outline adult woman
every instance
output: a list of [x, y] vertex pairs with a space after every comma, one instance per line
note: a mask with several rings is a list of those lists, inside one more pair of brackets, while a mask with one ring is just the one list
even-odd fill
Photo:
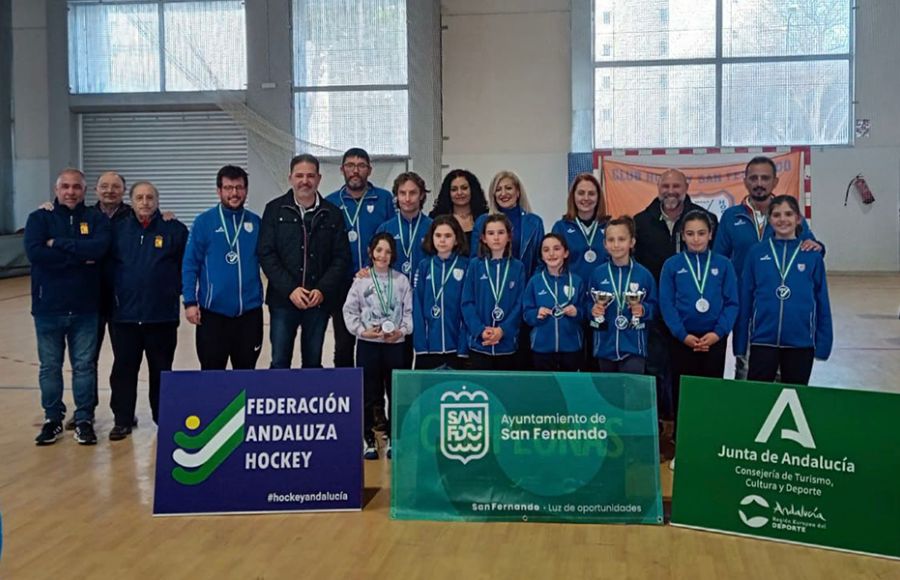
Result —
[[458, 221], [466, 237], [467, 246], [471, 248], [472, 236], [475, 220], [480, 216], [487, 213], [488, 207], [482, 186], [476, 176], [467, 170], [463, 169], [454, 169], [447, 174], [443, 181], [430, 216], [432, 218], [442, 215], [451, 214]]

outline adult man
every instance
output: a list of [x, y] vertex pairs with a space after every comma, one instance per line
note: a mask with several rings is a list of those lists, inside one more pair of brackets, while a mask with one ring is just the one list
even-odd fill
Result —
[[258, 215], [244, 208], [248, 192], [248, 174], [243, 168], [227, 164], [218, 171], [216, 182], [220, 203], [199, 215], [194, 222], [188, 240], [182, 267], [183, 297], [187, 321], [196, 326], [196, 349], [202, 370], [225, 369], [230, 358], [232, 369], [254, 369], [260, 354], [263, 328], [262, 301], [262, 285], [256, 253], [261, 221]]
[[[704, 211], [709, 216], [715, 233], [717, 217], [693, 202], [687, 194], [688, 184], [686, 176], [678, 169], [668, 169], [661, 174], [658, 184], [658, 197], [645, 209], [635, 216], [636, 234], [635, 259], [649, 270], [658, 284], [663, 264], [670, 257], [681, 251], [682, 217], [692, 210]], [[669, 330], [660, 318], [650, 323], [648, 341], [647, 372], [657, 377], [660, 413], [662, 417], [670, 418], [673, 414], [669, 345], [672, 340]]]
[[[721, 224], [715, 237], [713, 250], [731, 259], [737, 275], [740, 286], [745, 260], [750, 248], [761, 241], [772, 238], [775, 233], [768, 223], [768, 208], [778, 182], [776, 165], [769, 157], [757, 156], [750, 160], [746, 166], [744, 184], [748, 194], [741, 203], [727, 209], [722, 215]], [[805, 219], [801, 219], [801, 231], [798, 238], [803, 240], [800, 246], [801, 251], [824, 251], [824, 247], [817, 242]], [[737, 356], [735, 364], [735, 379], [746, 379], [748, 361], [746, 356]]]
[[115, 304], [111, 336], [114, 360], [110, 381], [112, 389], [111, 405], [116, 423], [108, 435], [111, 440], [122, 440], [131, 433], [135, 413], [138, 373], [145, 354], [148, 362], [149, 380], [149, 401], [154, 422], [158, 422], [160, 374], [171, 369], [177, 342], [177, 330], [180, 312], [179, 297], [181, 293], [181, 264], [187, 237], [187, 228], [178, 220], [164, 221], [158, 209], [159, 195], [155, 185], [141, 180], [131, 187], [130, 195], [133, 214], [114, 224], [111, 257], [113, 263]]
[[384, 189], [375, 187], [368, 180], [372, 170], [369, 154], [362, 148], [351, 148], [344, 153], [341, 166], [341, 172], [346, 184], [340, 189], [330, 194], [326, 200], [338, 207], [343, 215], [347, 238], [350, 244], [353, 262], [347, 267], [343, 280], [340, 300], [336, 301], [331, 314], [335, 338], [334, 367], [354, 367], [355, 337], [347, 330], [343, 320], [342, 306], [350, 287], [354, 274], [367, 265], [367, 246], [380, 225], [395, 215], [395, 207], [391, 193]]
[[300, 154], [291, 159], [289, 178], [291, 189], [266, 205], [262, 219], [257, 251], [260, 264], [268, 279], [266, 299], [270, 312], [270, 338], [272, 345], [271, 368], [290, 368], [297, 329], [301, 327], [301, 360], [303, 368], [321, 368], [322, 351], [329, 313], [335, 308], [339, 313], [345, 297], [344, 281], [351, 263], [350, 248], [339, 209], [322, 198], [317, 189], [321, 180], [318, 158], [308, 154]]
[[25, 231], [25, 249], [31, 263], [32, 309], [35, 325], [40, 366], [39, 379], [45, 421], [35, 441], [37, 445], [54, 444], [62, 430], [65, 408], [62, 398], [63, 388], [62, 368], [66, 344], [68, 343], [73, 376], [72, 386], [75, 403], [75, 438], [80, 444], [91, 445], [97, 443], [93, 427], [96, 377], [95, 355], [97, 336], [100, 277], [97, 263], [107, 251], [110, 241], [110, 222], [95, 210], [84, 205], [86, 185], [84, 175], [79, 169], [66, 168], [56, 176], [54, 211], [36, 210], [29, 215]]

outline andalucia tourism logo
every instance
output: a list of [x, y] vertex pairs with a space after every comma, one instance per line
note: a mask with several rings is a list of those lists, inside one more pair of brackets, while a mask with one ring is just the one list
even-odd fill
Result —
[[246, 391], [242, 390], [202, 431], [196, 432], [202, 424], [201, 418], [196, 415], [187, 416], [184, 424], [187, 430], [194, 433], [179, 431], [174, 434], [174, 441], [179, 448], [174, 451], [172, 457], [178, 465], [172, 472], [172, 477], [179, 483], [186, 485], [196, 485], [205, 481], [243, 442], [245, 434], [245, 413]]

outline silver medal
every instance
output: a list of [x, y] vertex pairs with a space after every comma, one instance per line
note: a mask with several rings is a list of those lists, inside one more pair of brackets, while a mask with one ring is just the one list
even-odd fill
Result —
[[406, 274], [409, 274], [411, 270], [411, 262], [409, 261], [404, 261], [401, 267], [402, 268], [402, 272]]
[[597, 253], [591, 249], [589, 249], [585, 252], [584, 257], [584, 261], [588, 263], [594, 263], [597, 258]]
[[381, 323], [381, 329], [383, 333], [388, 334], [393, 332], [396, 328], [395, 324], [389, 320]]
[[436, 305], [434, 305], [431, 310], [432, 317], [436, 319], [441, 317], [441, 310], [440, 306]]
[[781, 284], [776, 289], [776, 296], [778, 299], [783, 301], [788, 299], [791, 294], [791, 289], [787, 285]]
[[710, 306], [709, 301], [702, 297], [696, 301], [695, 306], [696, 310], [701, 313], [705, 313], [709, 310]]
[[236, 264], [238, 260], [238, 253], [234, 251], [229, 251], [225, 256], [226, 262], [229, 264]]
[[497, 306], [492, 310], [491, 314], [494, 321], [497, 322], [501, 321], [503, 318], [505, 313], [504, 313], [503, 309]]
[[618, 315], [615, 320], [615, 325], [618, 330], [624, 330], [629, 326], [629, 321], [627, 317], [622, 315]]
[[553, 310], [552, 308], [552, 313], [553, 317], [557, 318], [561, 318], [563, 315], [563, 308], [562, 308], [558, 306], [554, 306]]
[[358, 235], [356, 231], [352, 230], [348, 232], [348, 239], [350, 242], [354, 242], [358, 240]]

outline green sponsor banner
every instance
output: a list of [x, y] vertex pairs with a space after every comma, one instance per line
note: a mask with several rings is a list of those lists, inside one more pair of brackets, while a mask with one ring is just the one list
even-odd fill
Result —
[[900, 415], [900, 394], [699, 378], [682, 379], [677, 440], [677, 468], [675, 472], [672, 518], [673, 524], [890, 557], [900, 557], [900, 455], [896, 448], [898, 419]]
[[393, 377], [393, 447], [391, 513], [397, 519], [627, 523], [662, 524], [655, 385], [653, 377], [620, 374], [417, 371], [395, 371]]

